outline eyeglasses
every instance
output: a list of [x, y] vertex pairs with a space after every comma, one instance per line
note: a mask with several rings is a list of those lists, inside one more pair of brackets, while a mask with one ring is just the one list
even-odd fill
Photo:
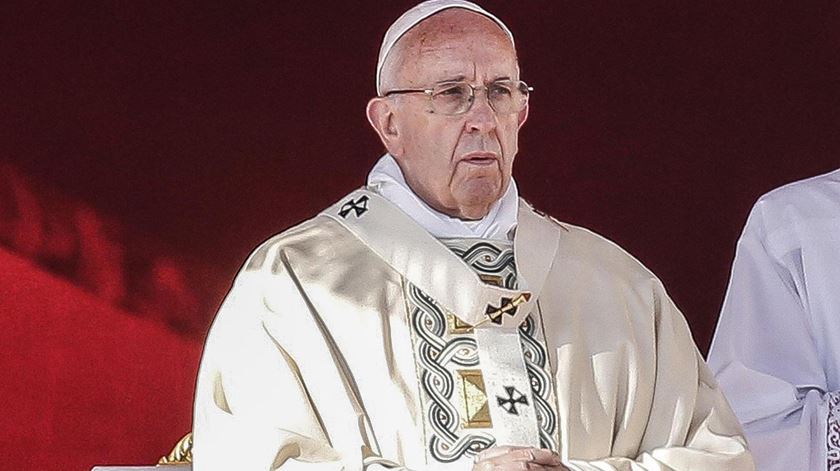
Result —
[[534, 89], [522, 81], [498, 80], [487, 85], [475, 87], [468, 83], [462, 82], [447, 82], [439, 84], [430, 89], [400, 89], [387, 92], [383, 96], [389, 96], [397, 94], [424, 93], [430, 97], [432, 112], [444, 115], [457, 115], [465, 113], [470, 110], [475, 100], [475, 91], [483, 88], [487, 95], [488, 103], [497, 114], [511, 114], [521, 112], [528, 103], [529, 95]]

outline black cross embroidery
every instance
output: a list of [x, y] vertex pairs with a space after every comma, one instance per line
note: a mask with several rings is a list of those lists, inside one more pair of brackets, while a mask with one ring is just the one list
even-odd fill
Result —
[[367, 195], [363, 195], [357, 200], [352, 199], [343, 205], [342, 206], [339, 212], [339, 214], [342, 218], [346, 218], [350, 211], [354, 211], [356, 216], [359, 217], [363, 214], [368, 210], [367, 204], [369, 199]]
[[498, 405], [510, 414], [515, 415], [520, 415], [516, 408], [516, 404], [529, 405], [526, 397], [512, 386], [505, 386], [504, 388], [508, 397], [504, 398], [500, 396], [497, 396]]
[[516, 314], [517, 306], [528, 301], [531, 297], [531, 293], [522, 293], [512, 300], [510, 298], [502, 297], [500, 301], [500, 306], [498, 307], [488, 304], [485, 313], [491, 322], [498, 325], [502, 324], [502, 319], [504, 314], [508, 314], [512, 317]]
[[494, 324], [502, 325], [503, 314], [507, 314], [513, 317], [517, 310], [516, 306], [512, 305], [510, 298], [503, 297], [500, 301], [500, 307], [496, 307], [489, 303], [486, 309], [486, 314]]

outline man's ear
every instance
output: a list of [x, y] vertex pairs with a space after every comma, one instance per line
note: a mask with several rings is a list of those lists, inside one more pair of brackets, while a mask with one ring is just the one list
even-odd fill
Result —
[[519, 112], [518, 117], [518, 126], [521, 128], [527, 120], [529, 112], [529, 103], [525, 103], [527, 104], [523, 110]]
[[402, 143], [400, 134], [396, 123], [393, 104], [391, 100], [385, 97], [374, 97], [367, 104], [366, 112], [368, 121], [377, 133], [386, 149], [391, 154], [396, 156], [402, 154]]

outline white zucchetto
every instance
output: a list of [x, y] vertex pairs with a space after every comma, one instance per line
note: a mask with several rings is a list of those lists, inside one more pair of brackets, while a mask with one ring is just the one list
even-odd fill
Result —
[[480, 14], [494, 21], [503, 30], [513, 43], [513, 35], [507, 26], [498, 18], [474, 3], [464, 0], [427, 0], [408, 10], [402, 15], [388, 28], [383, 39], [378, 58], [376, 73], [376, 87], [378, 95], [382, 96], [381, 81], [381, 75], [383, 66], [388, 55], [393, 47], [400, 38], [412, 28], [425, 19], [445, 9], [458, 8], [469, 10]]

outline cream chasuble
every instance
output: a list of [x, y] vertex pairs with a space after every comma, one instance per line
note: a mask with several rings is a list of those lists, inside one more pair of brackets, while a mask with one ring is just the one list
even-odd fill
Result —
[[194, 421], [194, 470], [345, 469], [470, 470], [475, 453], [494, 445], [527, 445], [555, 449], [571, 470], [753, 470], [739, 425], [694, 346], [687, 325], [654, 276], [617, 246], [586, 230], [552, 221], [521, 201], [514, 243], [476, 239], [436, 239], [374, 191], [355, 191], [322, 214], [265, 242], [247, 261], [210, 330], [199, 374]]

